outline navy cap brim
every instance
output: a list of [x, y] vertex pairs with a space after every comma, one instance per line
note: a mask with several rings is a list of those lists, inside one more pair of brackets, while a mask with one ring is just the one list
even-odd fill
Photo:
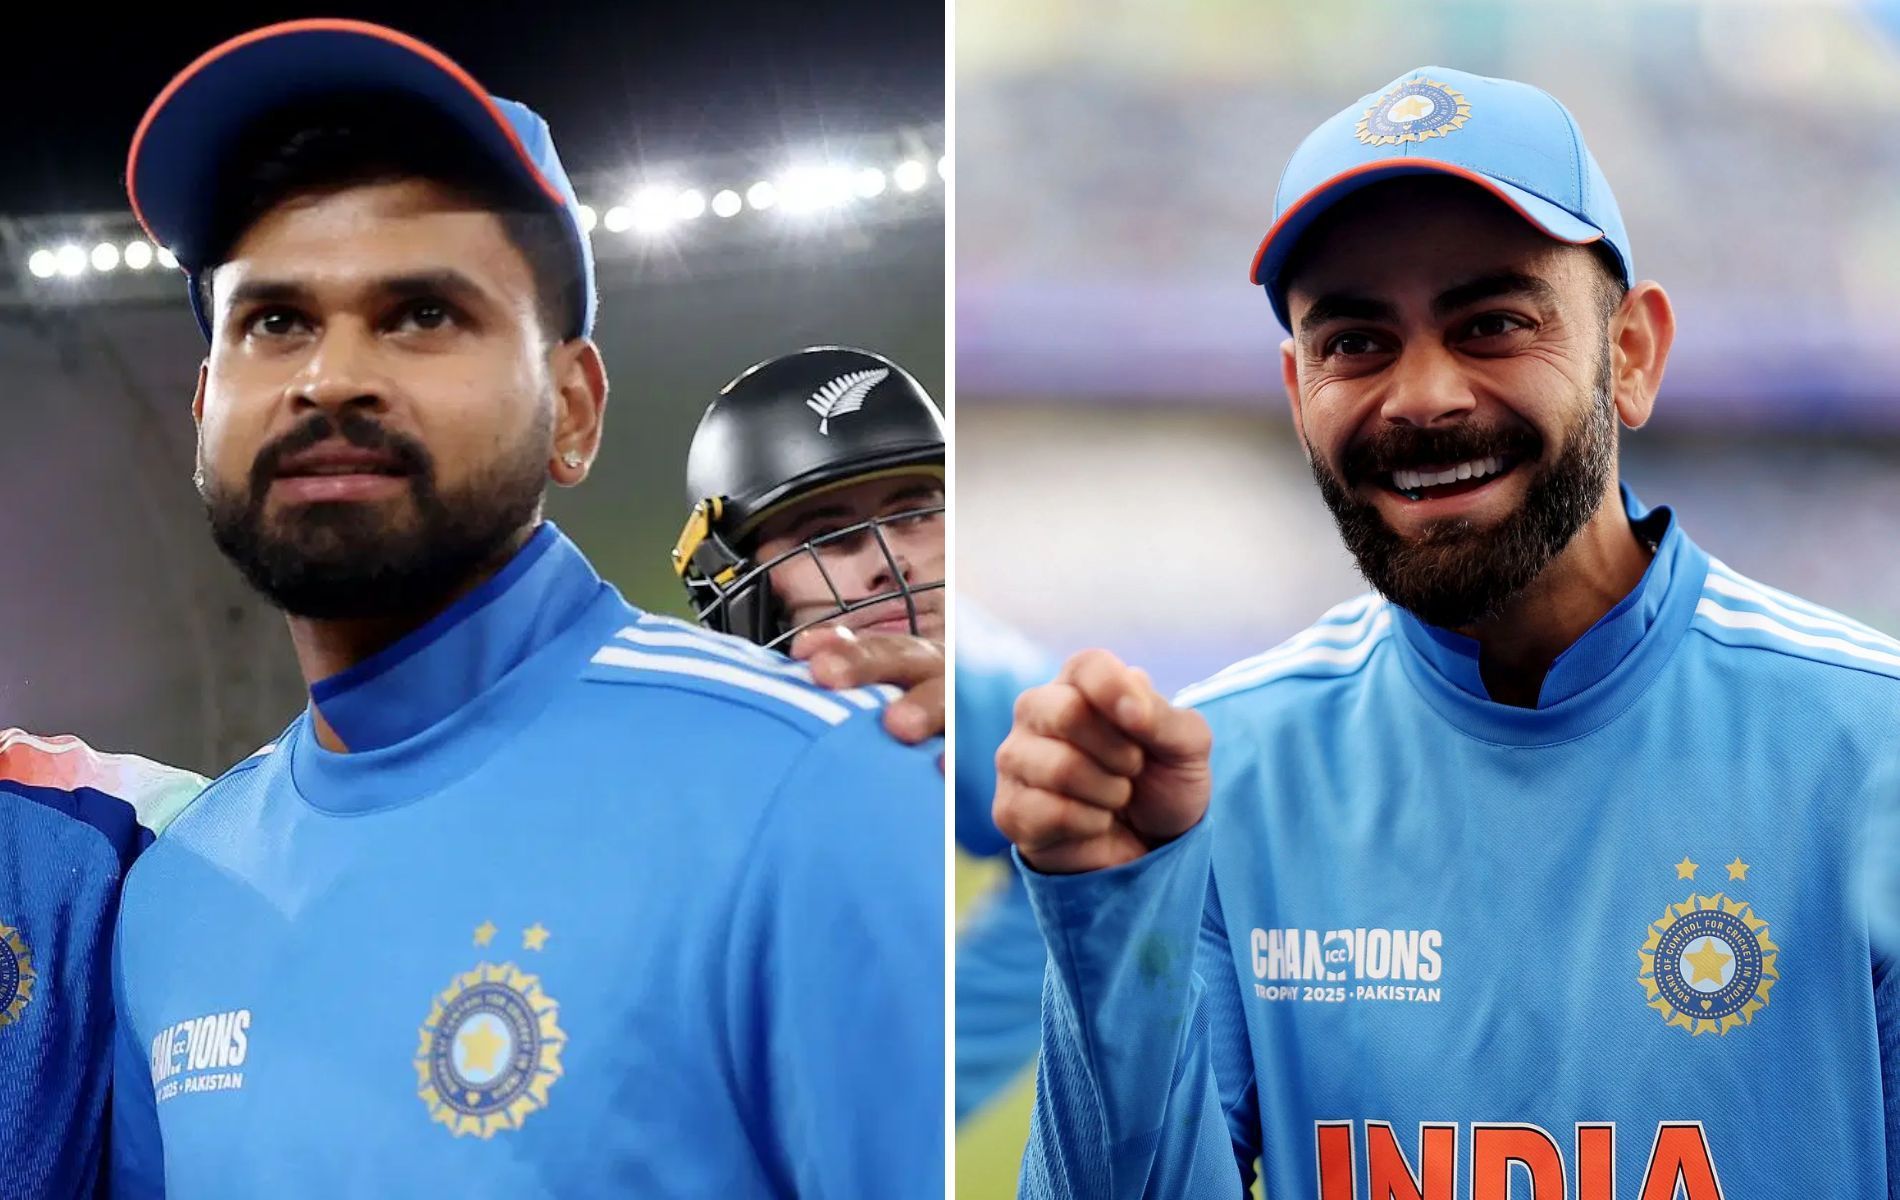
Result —
[[[425, 43], [379, 25], [340, 19], [307, 19], [271, 25], [234, 38], [205, 53], [172, 80], [149, 107], [134, 136], [127, 160], [126, 185], [134, 215], [153, 242], [170, 250], [193, 279], [208, 265], [217, 213], [206, 201], [227, 156], [260, 118], [285, 107], [334, 95], [391, 92], [412, 96], [465, 131], [474, 149], [561, 208], [567, 203], [560, 188], [540, 171], [515, 129], [480, 84], [456, 63]], [[210, 329], [193, 287], [192, 302], [202, 328]]]
[[1281, 325], [1291, 329], [1281, 274], [1301, 238], [1323, 214], [1349, 195], [1372, 184], [1399, 176], [1427, 174], [1454, 176], [1482, 188], [1553, 239], [1578, 246], [1603, 240], [1605, 232], [1545, 199], [1512, 184], [1456, 164], [1430, 159], [1404, 158], [1367, 163], [1342, 172], [1318, 184], [1288, 207], [1261, 241], [1250, 269], [1249, 281], [1265, 288]]

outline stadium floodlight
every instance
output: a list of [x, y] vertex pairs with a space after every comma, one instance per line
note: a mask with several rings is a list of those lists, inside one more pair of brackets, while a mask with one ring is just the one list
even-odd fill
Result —
[[852, 199], [854, 188], [854, 175], [849, 169], [833, 166], [805, 166], [791, 169], [779, 180], [778, 189], [781, 201], [788, 212], [806, 214], [842, 206]]
[[[816, 238], [840, 224], [902, 222], [924, 211], [900, 195], [915, 192], [934, 200], [932, 169], [946, 179], [950, 160], [939, 135], [903, 130], [863, 144], [859, 150], [831, 152], [810, 144], [780, 147], [772, 158], [746, 168], [738, 156], [726, 155], [701, 165], [660, 168], [612, 183], [604, 172], [581, 187], [600, 204], [574, 202], [574, 221], [586, 242], [617, 258], [648, 244], [718, 254], [730, 239], [683, 236], [691, 222], [714, 225], [770, 210], [782, 210], [784, 217], [766, 216], [766, 224]], [[185, 271], [174, 253], [120, 215], [74, 214], [46, 227], [46, 236], [17, 242], [16, 280], [28, 285], [101, 276]], [[150, 289], [104, 281], [73, 289], [73, 296], [139, 298]], [[722, 176], [731, 186], [698, 186], [690, 180], [714, 181]], [[605, 241], [611, 233], [628, 240], [615, 251]], [[900, 196], [894, 205], [880, 198]]]
[[814, 197], [821, 208], [834, 208], [846, 206], [855, 199], [855, 188], [856, 172], [845, 166], [827, 166], [814, 172], [812, 179]]
[[651, 234], [663, 231], [673, 223], [676, 193], [669, 188], [650, 187], [641, 190], [630, 199], [628, 209], [631, 215], [631, 228], [638, 232]]

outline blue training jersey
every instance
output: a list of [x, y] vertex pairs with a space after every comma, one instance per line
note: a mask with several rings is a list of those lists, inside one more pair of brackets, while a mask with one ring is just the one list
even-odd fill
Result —
[[[1034, 1059], [1040, 1036], [1040, 996], [1047, 955], [1020, 877], [1012, 869], [996, 890], [977, 901], [963, 918], [956, 944], [955, 1113], [959, 1122], [1004, 1089]], [[969, 854], [988, 857], [1005, 853], [1009, 844], [994, 824], [992, 808], [996, 783], [995, 754], [1012, 726], [1014, 704], [1021, 692], [1054, 678], [1054, 666], [1030, 642], [961, 596], [957, 608], [955, 823], [957, 843]]]
[[1052, 680], [1056, 666], [1030, 641], [966, 598], [957, 598], [954, 714], [957, 742], [955, 773], [955, 835], [959, 846], [972, 856], [987, 857], [1005, 854], [1011, 847], [994, 823], [992, 811], [996, 782], [995, 754], [1011, 730], [1015, 702], [1022, 692]]
[[49, 1199], [89, 1194], [98, 1173], [113, 1045], [113, 1013], [110, 988], [110, 941], [124, 872], [133, 860], [206, 783], [200, 776], [131, 755], [99, 753], [73, 737], [37, 737], [16, 729], [0, 729], [0, 1115], [0, 1195]]
[[936, 746], [902, 747], [879, 723], [892, 689], [822, 690], [802, 667], [753, 645], [631, 608], [549, 524], [496, 576], [429, 624], [311, 691], [314, 705], [353, 753], [324, 750], [306, 712], [272, 745], [226, 774], [140, 861], [125, 887], [117, 963], [120, 1021], [113, 1157], [119, 1194], [206, 1197], [422, 1196], [848, 1197], [934, 1193], [942, 1188], [943, 965], [942, 788]]
[[1181, 693], [1212, 724], [1214, 791], [1208, 816], [1184, 837], [1119, 869], [1028, 881], [1054, 955], [1045, 993], [1043, 1071], [1023, 1181], [1028, 1197], [1239, 1197], [1257, 1155], [1274, 1200], [1798, 1200], [1889, 1195], [1894, 1138], [1896, 979], [1886, 948], [1871, 942], [1861, 879], [1868, 825], [1900, 800], [1900, 644], [1862, 625], [1741, 577], [1694, 546], [1663, 508], [1647, 514], [1626, 494], [1632, 522], [1660, 545], [1640, 585], [1554, 662], [1534, 710], [1488, 700], [1474, 643], [1370, 596], [1339, 607], [1290, 642]]

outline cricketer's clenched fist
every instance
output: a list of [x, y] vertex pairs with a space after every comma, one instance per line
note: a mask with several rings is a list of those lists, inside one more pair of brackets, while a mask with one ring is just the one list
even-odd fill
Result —
[[1174, 707], [1156, 691], [1146, 673], [1099, 649], [1081, 652], [1069, 659], [1054, 682], [1025, 692], [1016, 702], [1013, 729], [997, 753], [998, 783], [993, 811], [998, 826], [1034, 870], [1055, 875], [1090, 871], [1125, 864], [1184, 834], [1202, 818], [1209, 803], [1211, 732], [1205, 720], [1193, 710]]

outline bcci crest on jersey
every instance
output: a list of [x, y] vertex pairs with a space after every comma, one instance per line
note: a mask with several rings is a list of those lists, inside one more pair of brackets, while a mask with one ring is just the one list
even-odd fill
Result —
[[1770, 987], [1777, 981], [1776, 958], [1779, 947], [1769, 939], [1768, 923], [1755, 915], [1748, 904], [1719, 893], [1708, 896], [1693, 894], [1681, 904], [1669, 906], [1660, 920], [1652, 924], [1640, 952], [1641, 966], [1639, 977], [1650, 1007], [1662, 1013], [1668, 1025], [1689, 1029], [1693, 1036], [1712, 1031], [1724, 1035], [1731, 1029], [1748, 1023], [1768, 1003]]
[[560, 1058], [567, 1037], [557, 1022], [558, 1003], [543, 992], [538, 977], [522, 972], [509, 962], [494, 966], [485, 962], [459, 977], [434, 1000], [421, 1032], [415, 1064], [420, 1094], [433, 1120], [447, 1126], [455, 1136], [471, 1134], [487, 1139], [500, 1130], [519, 1129], [528, 1116], [546, 1106], [551, 1086], [563, 1073]]
[[0, 1029], [18, 1022], [32, 997], [37, 976], [32, 963], [31, 953], [20, 934], [15, 928], [0, 922]]

